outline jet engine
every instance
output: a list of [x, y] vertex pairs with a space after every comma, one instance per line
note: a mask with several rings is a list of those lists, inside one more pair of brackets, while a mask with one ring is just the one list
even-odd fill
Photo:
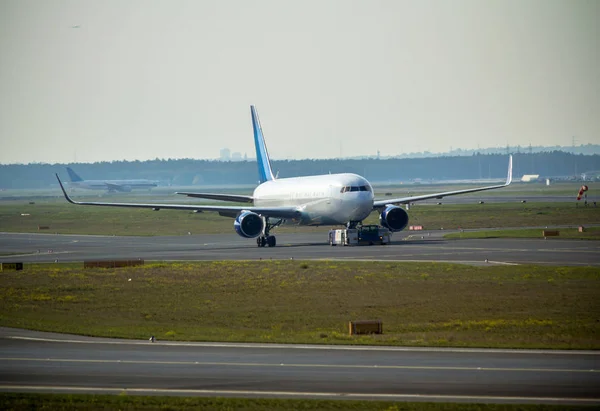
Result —
[[254, 238], [258, 236], [262, 233], [264, 227], [264, 223], [262, 218], [257, 214], [250, 211], [244, 211], [235, 218], [234, 224], [234, 228], [238, 235], [247, 238]]
[[397, 206], [389, 205], [380, 213], [380, 225], [389, 229], [394, 232], [403, 230], [407, 226], [409, 219], [407, 212], [402, 208]]
[[107, 184], [108, 193], [109, 192], [131, 192], [132, 190], [131, 186], [125, 185], [121, 185]]

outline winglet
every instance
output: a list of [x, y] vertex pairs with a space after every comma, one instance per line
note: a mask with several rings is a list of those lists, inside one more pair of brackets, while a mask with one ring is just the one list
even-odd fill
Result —
[[507, 176], [506, 184], [507, 186], [511, 184], [512, 180], [512, 174], [513, 158], [511, 154], [509, 157], [508, 173]]
[[65, 198], [66, 198], [67, 201], [73, 204], [77, 204], [79, 203], [75, 201], [70, 198], [67, 193], [57, 173], [55, 175], [61, 188]]
[[269, 157], [257, 111], [253, 105], [250, 105], [253, 127], [254, 137], [260, 183], [264, 183], [266, 181], [275, 180], [272, 170]]

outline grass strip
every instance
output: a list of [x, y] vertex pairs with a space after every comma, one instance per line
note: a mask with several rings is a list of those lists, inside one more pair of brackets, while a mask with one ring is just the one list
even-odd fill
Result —
[[[500, 230], [488, 230], [472, 232], [459, 232], [447, 234], [443, 238], [450, 239], [472, 239], [495, 238], [543, 238], [543, 229], [522, 229]], [[600, 240], [600, 227], [589, 227], [583, 232], [579, 232], [577, 228], [567, 228], [555, 229], [559, 232], [559, 236], [548, 238], [567, 239], [594, 240]]]
[[[593, 267], [514, 266], [471, 266], [435, 263], [350, 262], [318, 261], [266, 261], [231, 261], [159, 263], [138, 267], [111, 269], [83, 269], [80, 264], [52, 264], [26, 265], [22, 272], [4, 272], [1, 277], [0, 298], [0, 325], [4, 326], [107, 337], [146, 339], [153, 334], [159, 340], [271, 342], [286, 343], [363, 344], [418, 346], [590, 349], [600, 349], [600, 271]], [[383, 324], [384, 335], [348, 336], [348, 320], [381, 319]]]
[[[350, 410], [359, 411], [363, 410], [402, 411], [453, 411], [457, 410], [472, 411], [483, 411], [487, 410], [502, 411], [545, 411], [564, 410], [566, 406], [552, 405], [493, 404], [450, 403], [405, 402], [337, 400], [237, 398], [176, 397], [154, 396], [129, 396], [124, 395], [48, 394], [24, 394], [18, 393], [0, 394], [0, 408], [4, 410], [22, 410], [41, 409], [66, 411], [70, 410], [161, 410], [228, 410], [270, 410], [274, 411], [301, 410]], [[568, 406], [567, 409], [591, 409], [591, 407]]]
[[[0, 204], [0, 231], [13, 232], [36, 232], [66, 234], [125, 235], [174, 235], [228, 233], [233, 233], [233, 219], [222, 217], [212, 212], [196, 213], [172, 210], [155, 211], [144, 209], [75, 206], [64, 201], [37, 202], [31, 205], [25, 201], [11, 201]], [[490, 228], [507, 226], [518, 227], [568, 225], [578, 226], [583, 225], [600, 224], [600, 207], [575, 207], [574, 203], [526, 203], [513, 202], [507, 203], [472, 204], [456, 205], [447, 204], [437, 205], [424, 205], [418, 203], [408, 211], [411, 225], [421, 225], [426, 229]], [[325, 243], [327, 228], [310, 227], [282, 226], [275, 232], [322, 232]], [[374, 212], [365, 220], [365, 224], [376, 224], [378, 220], [378, 213]], [[50, 227], [40, 231], [39, 227]]]

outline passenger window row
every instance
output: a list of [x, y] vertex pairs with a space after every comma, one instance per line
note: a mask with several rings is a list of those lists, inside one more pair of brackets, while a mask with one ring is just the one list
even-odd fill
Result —
[[367, 186], [362, 185], [364, 186], [346, 186], [341, 188], [340, 192], [343, 193], [347, 192], [366, 191], [370, 191], [370, 188]]

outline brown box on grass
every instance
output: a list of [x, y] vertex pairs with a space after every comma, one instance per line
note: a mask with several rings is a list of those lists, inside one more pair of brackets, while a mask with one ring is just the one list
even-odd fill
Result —
[[97, 268], [95, 267], [104, 268], [117, 268], [124, 267], [137, 266], [144, 265], [144, 260], [99, 260], [97, 261], [84, 261], [84, 268]]
[[383, 334], [382, 325], [382, 320], [362, 320], [360, 321], [349, 321], [349, 335], [366, 334]]

